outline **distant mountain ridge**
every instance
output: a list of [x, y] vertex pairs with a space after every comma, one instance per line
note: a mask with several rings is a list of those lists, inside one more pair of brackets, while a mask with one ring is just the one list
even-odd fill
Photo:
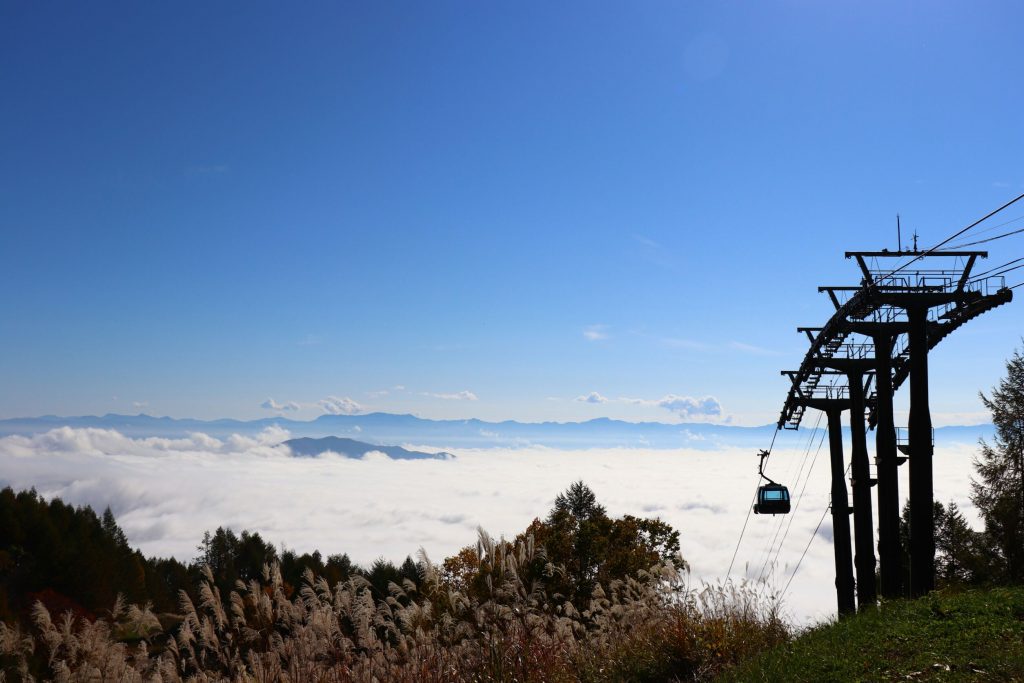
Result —
[[[0, 436], [36, 434], [60, 427], [112, 429], [128, 436], [179, 438], [198, 431], [220, 439], [235, 434], [254, 436], [270, 426], [286, 429], [292, 438], [348, 437], [372, 444], [409, 444], [443, 448], [474, 448], [536, 446], [571, 449], [620, 447], [716, 449], [726, 446], [765, 448], [775, 429], [774, 424], [755, 427], [702, 423], [629, 422], [607, 418], [599, 418], [583, 422], [550, 422], [530, 423], [513, 421], [491, 422], [476, 419], [454, 420], [431, 420], [410, 415], [375, 412], [357, 415], [324, 415], [309, 421], [274, 416], [252, 420], [218, 419], [214, 420], [111, 414], [100, 416], [61, 417], [52, 415], [0, 420]], [[972, 426], [950, 426], [936, 429], [936, 442], [975, 443], [979, 437], [992, 435], [993, 427], [988, 424]], [[802, 443], [810, 429], [809, 425], [796, 433]], [[780, 446], [785, 442], [780, 434]]]
[[411, 450], [395, 446], [383, 446], [366, 443], [347, 438], [330, 436], [321, 438], [303, 437], [284, 441], [283, 445], [288, 446], [294, 455], [302, 457], [316, 457], [329, 452], [355, 459], [361, 459], [371, 452], [382, 452], [390, 458], [397, 460], [418, 460], [425, 459], [446, 460], [456, 457], [448, 452], [430, 453]]

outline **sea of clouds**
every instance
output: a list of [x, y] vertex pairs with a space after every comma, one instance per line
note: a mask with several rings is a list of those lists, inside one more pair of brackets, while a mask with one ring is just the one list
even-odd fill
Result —
[[[316, 458], [296, 458], [280, 443], [289, 437], [282, 429], [269, 429], [256, 437], [217, 439], [201, 433], [182, 438], [130, 438], [112, 430], [59, 428], [39, 435], [0, 437], [0, 485], [20, 490], [34, 487], [42, 496], [102, 510], [109, 505], [132, 544], [147, 554], [192, 560], [203, 532], [221, 526], [256, 531], [275, 544], [300, 551], [345, 552], [361, 564], [382, 557], [399, 562], [422, 547], [436, 562], [475, 541], [478, 526], [495, 536], [513, 536], [550, 509], [555, 496], [576, 480], [584, 480], [611, 515], [659, 516], [681, 532], [682, 553], [691, 566], [694, 583], [725, 578], [757, 483], [755, 453], [727, 446], [717, 450], [611, 448], [578, 450], [526, 447], [511, 449], [445, 449], [458, 456], [452, 460], [394, 460], [373, 452], [360, 461], [329, 454]], [[732, 572], [733, 579], [762, 580], [766, 591], [784, 591], [787, 615], [801, 624], [830, 617], [835, 604], [831, 516], [822, 517], [829, 500], [828, 444], [809, 431], [779, 441], [768, 467], [772, 477], [792, 487], [794, 514], [776, 517], [750, 516]], [[974, 445], [937, 446], [935, 461], [935, 498], [957, 503], [977, 529], [976, 512], [968, 499]], [[905, 496], [907, 467], [901, 467], [901, 491]], [[806, 547], [806, 554], [793, 581], [793, 570]], [[417, 450], [439, 450], [408, 443]]]

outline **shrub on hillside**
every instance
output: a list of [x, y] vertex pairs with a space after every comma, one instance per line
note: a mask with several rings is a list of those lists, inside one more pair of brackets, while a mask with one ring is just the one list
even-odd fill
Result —
[[9, 680], [25, 679], [31, 674], [63, 680], [160, 680], [343, 681], [593, 681], [705, 679], [754, 652], [785, 641], [788, 633], [771, 605], [759, 601], [754, 591], [743, 587], [689, 589], [677, 567], [662, 563], [627, 579], [594, 586], [592, 598], [584, 604], [551, 600], [542, 582], [523, 582], [521, 570], [540, 558], [530, 539], [512, 544], [494, 540], [481, 533], [480, 548], [485, 590], [479, 594], [450, 589], [438, 568], [421, 555], [419, 583], [391, 584], [388, 598], [375, 599], [370, 583], [358, 574], [333, 586], [309, 572], [299, 593], [289, 598], [278, 565], [266, 566], [263, 581], [239, 582], [229, 596], [222, 596], [209, 569], [205, 571], [197, 605], [183, 592], [180, 626], [168, 633], [148, 609], [115, 607], [110, 617], [92, 622], [68, 615], [55, 621], [42, 605], [34, 609], [34, 625], [29, 631], [0, 625], [0, 652], [7, 659]]

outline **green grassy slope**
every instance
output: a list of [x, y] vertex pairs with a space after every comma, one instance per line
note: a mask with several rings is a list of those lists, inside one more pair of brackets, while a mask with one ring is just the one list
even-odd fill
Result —
[[1014, 588], [946, 593], [940, 592], [918, 600], [887, 603], [880, 610], [814, 628], [787, 644], [763, 654], [727, 674], [722, 681], [876, 681], [900, 680], [931, 681], [1024, 681], [1024, 588]]

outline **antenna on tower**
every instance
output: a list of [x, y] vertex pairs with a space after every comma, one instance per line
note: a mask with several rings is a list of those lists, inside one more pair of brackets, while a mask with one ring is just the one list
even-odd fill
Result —
[[897, 227], [898, 237], [897, 252], [901, 252], [903, 248], [901, 236], [900, 217], [897, 212]]
[[913, 234], [913, 248], [914, 252], [918, 252], [918, 235], [916, 231]]

